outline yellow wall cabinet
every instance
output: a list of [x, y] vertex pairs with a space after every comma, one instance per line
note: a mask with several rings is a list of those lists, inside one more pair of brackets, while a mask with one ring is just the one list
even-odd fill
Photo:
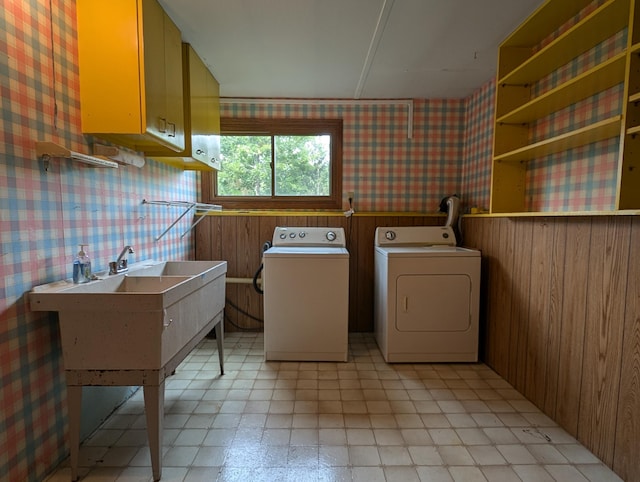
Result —
[[177, 152], [164, 148], [146, 151], [148, 156], [159, 161], [187, 170], [216, 170], [220, 168], [220, 122], [219, 99], [219, 85], [217, 81], [190, 45], [185, 43], [183, 47], [183, 57], [184, 86], [185, 148], [181, 151]]
[[181, 33], [156, 0], [77, 0], [77, 15], [82, 133], [93, 135], [138, 151], [147, 152], [160, 146], [176, 151], [185, 149]]
[[[529, 161], [551, 155], [557, 156], [557, 162], [563, 162], [563, 153], [571, 149], [607, 139], [619, 138], [619, 154], [615, 206], [611, 212], [626, 210], [640, 210], [640, 139], [636, 139], [640, 133], [640, 51], [639, 0], [605, 0], [574, 24], [543, 45], [541, 43], [590, 4], [593, 0], [548, 0], [502, 43], [499, 48], [491, 196], [491, 213], [502, 214], [506, 213], [519, 214], [527, 210], [527, 172]], [[530, 128], [538, 120], [620, 84], [624, 86], [624, 101], [620, 113], [550, 138], [532, 140]], [[559, 85], [539, 95], [533, 95], [532, 85], [624, 29], [627, 29], [627, 44], [625, 51], [598, 63], [593, 67], [570, 78]]]

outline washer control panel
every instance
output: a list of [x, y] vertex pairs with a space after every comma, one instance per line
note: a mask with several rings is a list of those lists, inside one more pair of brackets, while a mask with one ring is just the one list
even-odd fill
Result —
[[273, 246], [325, 246], [346, 247], [346, 242], [344, 229], [340, 227], [275, 227], [272, 243]]

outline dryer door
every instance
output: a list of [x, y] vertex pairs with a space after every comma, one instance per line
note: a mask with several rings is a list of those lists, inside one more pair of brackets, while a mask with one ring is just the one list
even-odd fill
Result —
[[396, 290], [396, 330], [403, 332], [460, 332], [468, 330], [470, 326], [471, 280], [469, 276], [464, 274], [418, 274], [414, 275], [402, 275], [397, 278]]

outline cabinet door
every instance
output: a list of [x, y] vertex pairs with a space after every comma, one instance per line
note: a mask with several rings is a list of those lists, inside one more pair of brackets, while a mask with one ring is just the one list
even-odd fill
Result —
[[169, 142], [179, 150], [185, 149], [185, 130], [184, 107], [183, 102], [187, 101], [184, 97], [182, 59], [182, 48], [181, 33], [168, 16], [164, 13], [164, 55], [165, 69], [164, 71], [166, 92], [165, 90], [166, 114], [167, 126], [165, 134]]
[[180, 32], [156, 0], [113, 0], [106, 2], [91, 0], [77, 0], [78, 54], [80, 77], [82, 129], [84, 134], [91, 134], [137, 151], [149, 152], [162, 148], [176, 152], [184, 149], [184, 121], [182, 67], [182, 45]]
[[219, 96], [219, 86], [216, 80], [190, 45], [185, 43], [182, 50], [184, 73], [185, 125], [184, 134], [185, 148], [175, 153], [165, 148], [161, 148], [148, 152], [149, 156], [156, 160], [187, 170], [204, 170], [219, 169], [220, 137]]
[[174, 150], [184, 149], [184, 128], [181, 36], [180, 32], [155, 0], [145, 0], [143, 4], [143, 23], [144, 69], [145, 105], [146, 133], [151, 135], [158, 139], [161, 143]]
[[211, 167], [216, 169], [220, 169], [220, 125], [219, 102], [219, 85], [217, 81], [202, 62], [204, 82], [204, 96], [200, 108], [203, 109], [202, 117], [203, 121], [202, 131], [202, 138], [203, 144], [201, 153], [194, 147], [194, 157]]
[[141, 73], [144, 88], [143, 93], [143, 116], [146, 132], [162, 140], [166, 126], [166, 119], [165, 94], [166, 90], [164, 44], [164, 13], [155, 0], [145, 0], [143, 4], [143, 33], [141, 41], [143, 45], [143, 61], [144, 69]]

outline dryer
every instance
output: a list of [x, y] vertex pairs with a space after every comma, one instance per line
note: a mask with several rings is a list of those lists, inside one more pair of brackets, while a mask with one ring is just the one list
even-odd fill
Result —
[[375, 235], [375, 282], [374, 286], [375, 302], [375, 338], [386, 362], [476, 362], [478, 357], [479, 312], [481, 255], [478, 250], [457, 247], [455, 233], [451, 227], [415, 226], [411, 227], [377, 227]]

